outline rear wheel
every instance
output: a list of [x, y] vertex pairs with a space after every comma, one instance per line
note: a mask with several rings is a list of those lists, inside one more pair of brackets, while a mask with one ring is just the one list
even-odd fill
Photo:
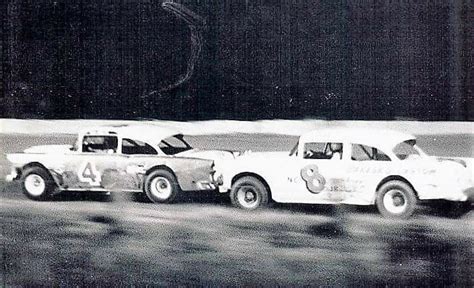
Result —
[[250, 176], [246, 176], [239, 179], [233, 184], [231, 190], [230, 195], [232, 204], [236, 207], [248, 210], [253, 210], [267, 205], [269, 200], [268, 195], [269, 194], [264, 184], [258, 179]]
[[152, 202], [159, 203], [170, 203], [174, 201], [178, 195], [180, 189], [176, 179], [174, 175], [168, 171], [164, 170], [155, 170], [149, 174], [146, 178], [144, 187], [146, 195]]
[[393, 180], [386, 183], [381, 186], [378, 192], [376, 202], [377, 207], [379, 211], [384, 217], [395, 218], [407, 218], [411, 216], [414, 212], [417, 204], [417, 198], [412, 188], [406, 183], [402, 181], [397, 180]]
[[21, 180], [22, 184], [23, 192], [28, 198], [35, 200], [45, 200], [51, 197], [55, 187], [55, 184], [51, 176], [48, 171], [43, 168], [39, 167], [30, 167], [23, 171]]

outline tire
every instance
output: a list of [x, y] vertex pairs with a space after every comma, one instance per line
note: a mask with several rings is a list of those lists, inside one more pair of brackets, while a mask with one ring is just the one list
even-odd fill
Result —
[[267, 189], [263, 183], [258, 179], [254, 177], [250, 176], [246, 176], [239, 179], [233, 184], [231, 190], [230, 194], [231, 202], [233, 206], [247, 210], [254, 210], [261, 207], [267, 206], [269, 201], [269, 193]]
[[405, 182], [397, 180], [393, 180], [386, 183], [382, 185], [378, 191], [376, 201], [376, 205], [379, 211], [384, 217], [391, 218], [396, 218], [405, 219], [411, 216], [414, 212], [416, 208], [417, 202], [417, 198], [412, 188]]
[[48, 171], [43, 168], [39, 167], [31, 167], [24, 170], [22, 174], [21, 180], [23, 193], [30, 199], [40, 201], [49, 199], [54, 191], [56, 185], [54, 181]]
[[171, 172], [164, 170], [155, 170], [148, 175], [145, 180], [144, 187], [145, 192], [147, 196], [152, 202], [157, 203], [171, 203], [175, 201], [177, 197], [180, 192], [180, 189], [175, 176]]

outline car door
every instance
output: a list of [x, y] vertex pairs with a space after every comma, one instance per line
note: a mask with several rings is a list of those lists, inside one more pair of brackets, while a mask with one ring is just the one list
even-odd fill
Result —
[[[344, 154], [344, 143], [312, 142], [303, 144], [303, 149], [300, 150], [294, 161], [288, 162], [287, 171], [290, 171], [288, 178], [286, 190], [287, 192], [281, 195], [280, 202], [307, 203], [340, 203], [344, 198], [344, 174], [347, 164], [347, 155]], [[331, 149], [331, 145], [337, 144], [337, 149]]]
[[121, 189], [121, 187], [115, 187], [117, 182], [110, 176], [118, 177], [124, 165], [124, 158], [118, 153], [118, 137], [115, 135], [84, 135], [79, 146], [76, 151], [71, 151], [66, 157], [64, 167], [64, 171], [62, 175], [63, 187], [68, 190], [108, 190]]
[[351, 155], [347, 171], [346, 182], [349, 192], [347, 196], [346, 202], [350, 204], [358, 204], [367, 205], [372, 203], [375, 197], [376, 188], [382, 178], [391, 174], [392, 168], [393, 170], [391, 159], [384, 152], [377, 148], [367, 145], [356, 143], [352, 143], [350, 146], [350, 151]]

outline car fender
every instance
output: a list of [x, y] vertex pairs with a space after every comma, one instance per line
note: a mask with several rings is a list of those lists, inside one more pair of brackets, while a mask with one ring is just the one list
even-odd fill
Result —
[[248, 157], [244, 157], [233, 160], [229, 160], [228, 162], [222, 161], [220, 163], [220, 171], [223, 176], [223, 182], [221, 190], [230, 190], [234, 181], [241, 176], [246, 175], [255, 175], [264, 181], [270, 190], [269, 192], [274, 191], [274, 188], [278, 186], [278, 181], [283, 181], [287, 178], [282, 176], [286, 172], [275, 170], [275, 166], [278, 160], [268, 159], [268, 162], [262, 163], [261, 158], [255, 159]]
[[463, 190], [469, 187], [467, 170], [458, 163], [454, 162], [417, 162], [409, 163], [405, 162], [396, 169], [394, 169], [394, 173], [385, 176], [379, 181], [383, 181], [389, 177], [393, 178], [398, 177], [405, 180], [408, 184], [412, 186], [419, 200], [438, 199], [442, 199], [460, 201], [464, 201], [467, 197], [463, 194]]

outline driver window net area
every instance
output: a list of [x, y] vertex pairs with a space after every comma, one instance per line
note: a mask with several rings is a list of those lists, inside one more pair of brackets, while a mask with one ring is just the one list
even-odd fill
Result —
[[390, 161], [390, 158], [384, 153], [376, 148], [365, 145], [357, 144], [352, 144], [352, 148], [351, 159], [355, 161]]
[[83, 152], [90, 153], [116, 153], [118, 145], [118, 140], [116, 136], [84, 136], [82, 146]]
[[343, 143], [332, 143], [314, 142], [304, 144], [304, 159], [333, 159], [338, 160], [342, 159], [343, 147]]

